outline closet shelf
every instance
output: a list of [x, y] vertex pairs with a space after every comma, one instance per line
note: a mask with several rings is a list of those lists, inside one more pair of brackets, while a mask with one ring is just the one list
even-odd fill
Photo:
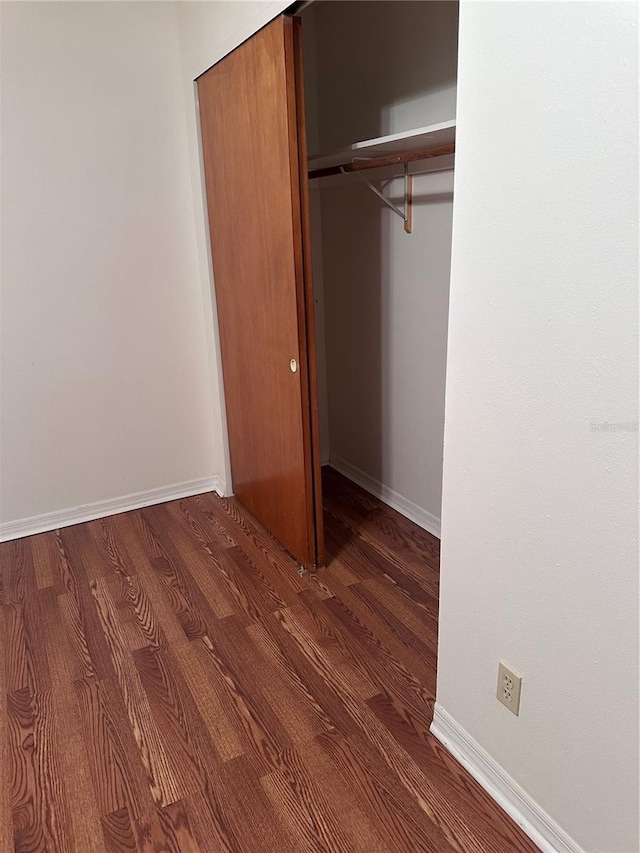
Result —
[[412, 130], [358, 142], [346, 148], [329, 155], [311, 158], [308, 164], [310, 178], [316, 178], [348, 172], [358, 172], [368, 169], [442, 156], [454, 153], [455, 147], [455, 119]]

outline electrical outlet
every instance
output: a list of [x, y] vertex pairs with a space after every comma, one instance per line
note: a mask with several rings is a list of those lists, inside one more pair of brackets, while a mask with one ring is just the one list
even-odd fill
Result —
[[522, 676], [513, 671], [502, 659], [499, 663], [498, 673], [497, 696], [498, 700], [516, 715], [519, 715], [520, 700], [521, 692]]

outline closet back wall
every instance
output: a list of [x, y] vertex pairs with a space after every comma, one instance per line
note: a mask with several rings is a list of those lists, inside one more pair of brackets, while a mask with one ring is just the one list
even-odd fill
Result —
[[[441, 502], [444, 402], [453, 191], [453, 172], [415, 178], [413, 234], [404, 233], [402, 221], [353, 176], [321, 181], [321, 225], [316, 220], [315, 254], [321, 253], [321, 282], [315, 282], [324, 299], [326, 366], [328, 399], [329, 453], [332, 464], [395, 502], [428, 529], [438, 534]], [[455, 118], [458, 3], [449, 2], [327, 2], [312, 6], [305, 15], [305, 44], [313, 43], [314, 68], [308, 59], [307, 86], [317, 85], [316, 98], [308, 97], [311, 146], [316, 141], [318, 153], [326, 153], [359, 140], [402, 131]], [[385, 193], [402, 205], [402, 180], [387, 185]]]

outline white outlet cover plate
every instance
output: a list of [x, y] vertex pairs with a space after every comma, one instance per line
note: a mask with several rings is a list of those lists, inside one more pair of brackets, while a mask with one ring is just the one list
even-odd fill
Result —
[[500, 702], [517, 716], [519, 715], [521, 691], [522, 680], [522, 676], [511, 668], [504, 660], [499, 661], [497, 688], [496, 695]]

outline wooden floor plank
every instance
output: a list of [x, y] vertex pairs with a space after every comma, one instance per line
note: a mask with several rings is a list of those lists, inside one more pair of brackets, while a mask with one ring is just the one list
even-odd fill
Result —
[[160, 822], [168, 849], [177, 853], [200, 853], [200, 847], [195, 839], [187, 811], [184, 802], [177, 802], [160, 809], [159, 814]]
[[[294, 636], [287, 630], [282, 627], [280, 614], [274, 614], [272, 621], [267, 621], [260, 627], [269, 637], [269, 641], [276, 645], [280, 654], [284, 655], [291, 669], [292, 677], [299, 685], [299, 690], [311, 696], [311, 701], [321, 709], [319, 713], [329, 721], [331, 727], [343, 732], [354, 730], [355, 723], [347, 708], [329, 682], [323, 676], [319, 669], [310, 664], [306, 648], [302, 649]], [[332, 665], [344, 671], [341, 660], [332, 658]], [[348, 671], [347, 676], [349, 680], [359, 683], [358, 679], [352, 679], [352, 671]], [[374, 695], [367, 691], [363, 691], [368, 695]], [[246, 630], [253, 631], [251, 626]]]
[[260, 583], [271, 591], [271, 597], [276, 594], [284, 604], [292, 603], [299, 592], [308, 587], [296, 572], [290, 572], [291, 559], [284, 549], [257, 521], [244, 512], [238, 502], [231, 498], [216, 500], [210, 495], [204, 495], [200, 497], [216, 519], [226, 532], [233, 536], [239, 548], [251, 562], [260, 575]]
[[74, 690], [65, 685], [55, 685], [52, 691], [53, 710], [59, 731], [60, 753], [60, 770], [62, 777], [67, 783], [66, 788], [73, 806], [70, 810], [71, 824], [73, 829], [74, 849], [94, 853], [104, 853], [105, 849], [104, 839], [101, 834], [101, 817], [89, 767], [89, 756], [82, 733], [82, 723], [79, 709]]
[[280, 710], [282, 702], [281, 695], [290, 696], [295, 704], [294, 716], [303, 716], [303, 731], [298, 733], [298, 740], [306, 740], [304, 732], [312, 732], [314, 737], [319, 733], [333, 731], [335, 727], [330, 716], [318, 701], [296, 665], [296, 661], [288, 653], [286, 646], [286, 639], [279, 630], [275, 620], [268, 625], [262, 624], [252, 624], [245, 629], [252, 640], [260, 661], [269, 661], [272, 666], [266, 666], [261, 678], [262, 688], [273, 708]]
[[376, 578], [359, 583], [356, 593], [359, 597], [366, 601], [401, 639], [408, 647], [417, 649], [430, 664], [432, 671], [435, 672], [437, 661], [437, 638], [438, 632], [437, 613], [408, 598], [388, 578]]
[[[179, 554], [182, 558], [182, 569], [187, 571], [191, 579], [189, 590], [195, 600], [206, 603], [208, 607], [203, 616], [211, 615], [216, 618], [223, 618], [236, 612], [236, 607], [224, 584], [215, 568], [215, 554], [221, 548], [197, 541], [183, 514], [176, 506], [169, 504], [154, 507], [153, 519], [156, 523], [156, 530], [162, 530], [163, 543], [168, 544], [171, 550], [170, 557], [179, 559]], [[185, 580], [184, 570], [180, 576]]]
[[146, 596], [152, 603], [154, 617], [167, 642], [174, 647], [184, 642], [187, 638], [163, 581], [151, 564], [151, 558], [139, 532], [139, 526], [135, 520], [135, 513], [126, 513], [107, 519], [121, 546], [125, 548], [136, 569], [140, 585]]
[[[11, 788], [7, 780], [7, 769], [3, 772], [2, 768], [8, 768], [10, 760], [8, 715], [7, 702], [7, 688], [4, 660], [0, 664], [0, 853], [9, 853], [13, 848], [13, 823], [11, 811]], [[0, 604], [0, 641], [2, 641], [2, 648], [6, 648], [4, 641], [4, 621], [5, 617], [4, 608]], [[0, 560], [2, 552], [3, 545], [0, 545]], [[2, 577], [2, 570], [0, 564], [0, 577]]]
[[150, 795], [147, 779], [119, 687], [110, 680], [88, 680], [75, 682], [74, 693], [79, 713], [80, 729], [88, 759], [88, 767], [101, 818], [126, 808], [129, 814], [141, 814], [147, 809]]
[[314, 574], [299, 577], [295, 560], [234, 500], [202, 495], [114, 516], [0, 545], [0, 634], [4, 658], [0, 673], [0, 853], [44, 851], [78, 853], [271, 853], [275, 850], [371, 853], [533, 853], [535, 847], [430, 733], [436, 679], [439, 541], [337, 473], [323, 471], [328, 566]]
[[133, 652], [134, 661], [149, 702], [154, 719], [166, 745], [170, 761], [184, 796], [204, 788], [208, 785], [207, 766], [217, 763], [217, 757], [208, 732], [198, 712], [188, 687], [174, 657], [169, 649], [161, 650], [145, 647]]
[[6, 619], [5, 634], [7, 645], [8, 675], [8, 691], [18, 690], [26, 686], [33, 692], [45, 692], [51, 687], [45, 638], [41, 630], [42, 617], [33, 557], [32, 539], [28, 538], [7, 543], [2, 549], [8, 557], [3, 590], [3, 596]]
[[339, 853], [348, 853], [352, 850], [353, 839], [349, 839], [344, 827], [329, 805], [323, 793], [296, 750], [291, 750], [284, 757], [281, 767], [271, 772], [261, 780], [271, 802], [273, 810], [298, 840], [297, 849], [322, 850], [330, 850]]
[[42, 850], [73, 851], [75, 846], [70, 815], [71, 807], [71, 793], [63, 776], [51, 692], [31, 693], [28, 687], [8, 694], [7, 709], [9, 726], [10, 760], [8, 769], [10, 774], [15, 853]]
[[385, 838], [385, 831], [380, 825], [381, 813], [372, 814], [368, 807], [354, 795], [354, 780], [352, 774], [342, 775], [323, 743], [345, 739], [335, 730], [318, 736], [311, 742], [304, 745], [302, 756], [307, 766], [313, 769], [313, 777], [334, 813], [339, 815], [344, 834], [351, 850], [384, 851], [389, 850], [389, 843]]
[[51, 585], [41, 589], [38, 593], [43, 621], [41, 628], [43, 634], [47, 639], [47, 649], [52, 682], [52, 696], [53, 710], [59, 731], [61, 772], [67, 782], [69, 790], [74, 792], [74, 803], [76, 807], [71, 810], [71, 819], [76, 847], [91, 853], [105, 853], [100, 828], [100, 813], [89, 770], [89, 758], [83, 738], [79, 708], [75, 698], [74, 682], [77, 676], [72, 647], [67, 636], [59, 604], [60, 596], [56, 595], [55, 586]]
[[155, 507], [148, 507], [135, 515], [150, 563], [157, 577], [161, 581], [168, 599], [188, 639], [193, 639], [207, 635], [207, 624], [200, 608], [197, 593], [195, 599], [189, 586], [187, 573], [179, 568], [182, 559], [168, 535], [163, 535], [162, 518], [157, 516]]
[[104, 578], [91, 584], [101, 625], [110, 648], [116, 678], [141, 758], [147, 772], [150, 790], [155, 801], [165, 806], [181, 798], [185, 792], [182, 788], [163, 734], [153, 716], [148, 694], [144, 689], [118, 620], [114, 605]]
[[[409, 671], [425, 685], [431, 684], [435, 666], [429, 666], [429, 658], [425, 658], [419, 647], [421, 637], [411, 637], [406, 634], [402, 637], [400, 628], [386, 609], [384, 603], [370, 594], [365, 584], [358, 583], [347, 587], [337, 587], [337, 594], [331, 599], [323, 602], [322, 608], [330, 611], [335, 619], [346, 627], [350, 634], [356, 638], [364, 648], [371, 651], [373, 660], [379, 657], [386, 661], [393, 661], [404, 669]], [[435, 683], [431, 694], [435, 695]], [[432, 657], [430, 662], [435, 663]]]
[[2, 640], [3, 662], [5, 673], [7, 693], [29, 688], [30, 676], [29, 678], [30, 659], [25, 632], [22, 606], [17, 604], [5, 604], [2, 608], [2, 619], [3, 635]]
[[383, 626], [372, 619], [367, 619], [366, 614], [356, 614], [344, 599], [335, 598], [325, 602], [321, 605], [331, 612], [337, 623], [344, 627], [351, 642], [358, 646], [360, 661], [369, 660], [368, 676], [381, 689], [386, 685], [389, 691], [407, 707], [413, 709], [414, 714], [422, 716], [426, 723], [431, 722], [433, 706], [435, 699], [435, 684], [425, 671], [425, 667], [412, 650], [406, 649], [404, 656], [400, 649], [400, 644], [393, 642], [394, 638], [387, 636]]
[[[208, 531], [228, 536], [233, 545], [228, 546], [223, 543], [218, 547], [237, 547], [250, 558], [255, 567], [259, 567], [265, 578], [275, 592], [285, 599], [294, 595], [306, 586], [296, 573], [290, 573], [290, 557], [274, 539], [267, 534], [263, 527], [239, 510], [236, 502], [230, 499], [220, 500], [215, 496], [206, 494], [199, 497], [194, 513], [202, 512], [201, 518], [208, 520]], [[183, 510], [182, 515], [184, 523], [188, 523], [187, 516]]]
[[428, 853], [435, 850], [449, 853], [453, 848], [423, 812], [413, 798], [408, 796], [397, 776], [389, 772], [380, 757], [361, 733], [347, 738], [332, 736], [321, 736], [318, 740], [331, 759], [336, 769], [351, 786], [352, 794], [365, 810], [384, 841], [387, 849], [414, 849]]
[[237, 545], [229, 548], [220, 549], [215, 552], [214, 561], [217, 565], [220, 576], [228, 592], [235, 604], [237, 612], [241, 613], [246, 619], [248, 623], [266, 618], [272, 611], [272, 607], [258, 591], [250, 575], [243, 571], [243, 555]]
[[107, 639], [102, 629], [92, 594], [90, 585], [94, 580], [93, 575], [102, 576], [102, 563], [100, 570], [88, 571], [86, 565], [97, 562], [95, 550], [91, 544], [88, 536], [84, 539], [82, 535], [83, 525], [75, 525], [60, 531], [58, 567], [62, 574], [60, 581], [64, 597], [62, 601], [63, 611], [69, 632], [74, 642], [78, 665], [83, 669], [82, 677], [91, 678], [111, 678], [115, 675]]
[[137, 847], [134, 827], [131, 821], [131, 816], [126, 808], [123, 808], [103, 816], [101, 821], [105, 850], [109, 853], [136, 853]]
[[212, 493], [210, 502], [207, 495], [197, 495], [190, 499], [177, 502], [177, 508], [197, 540], [204, 545], [212, 542], [216, 548], [237, 547], [237, 542], [220, 521], [217, 515], [212, 510], [217, 502], [217, 496]]
[[58, 558], [58, 546], [54, 532], [49, 531], [44, 533], [33, 536], [31, 540], [36, 586], [39, 590], [55, 586], [58, 578], [58, 573], [56, 570]]
[[211, 738], [220, 762], [225, 762], [244, 754], [244, 750], [237, 732], [220, 698], [220, 691], [225, 689], [214, 682], [208, 662], [203, 660], [204, 656], [199, 656], [194, 644], [186, 643], [178, 646], [173, 646], [172, 650], [181, 674], [190, 690], [198, 712]]
[[228, 647], [222, 648], [220, 643], [221, 635], [220, 630], [213, 641], [207, 637], [195, 643], [200, 659], [211, 674], [211, 678], [222, 687], [221, 702], [229, 718], [234, 722], [237, 734], [243, 746], [244, 752], [252, 758], [256, 772], [260, 777], [279, 766], [281, 753], [292, 746], [291, 738], [260, 691], [235, 661], [228, 658]]
[[324, 679], [331, 688], [336, 677], [340, 675], [341, 681], [349, 684], [350, 692], [363, 700], [379, 693], [379, 686], [375, 677], [373, 663], [356, 643], [350, 639], [347, 629], [337, 619], [333, 619], [323, 602], [311, 608], [299, 606], [286, 609], [276, 614], [281, 628], [294, 639], [302, 653], [308, 656], [308, 662], [313, 662], [319, 672], [324, 668]]
[[128, 576], [135, 573], [134, 565], [127, 552], [124, 544], [115, 533], [109, 518], [100, 518], [87, 524], [87, 530], [95, 548], [102, 558], [104, 570], [117, 575]]
[[191, 796], [187, 802], [187, 811], [196, 838], [203, 852], [229, 850], [234, 852], [269, 853], [276, 851], [293, 851], [298, 849], [295, 838], [278, 819], [249, 758], [243, 755], [228, 762], [216, 771], [216, 778], [212, 789], [215, 795], [204, 792]]

